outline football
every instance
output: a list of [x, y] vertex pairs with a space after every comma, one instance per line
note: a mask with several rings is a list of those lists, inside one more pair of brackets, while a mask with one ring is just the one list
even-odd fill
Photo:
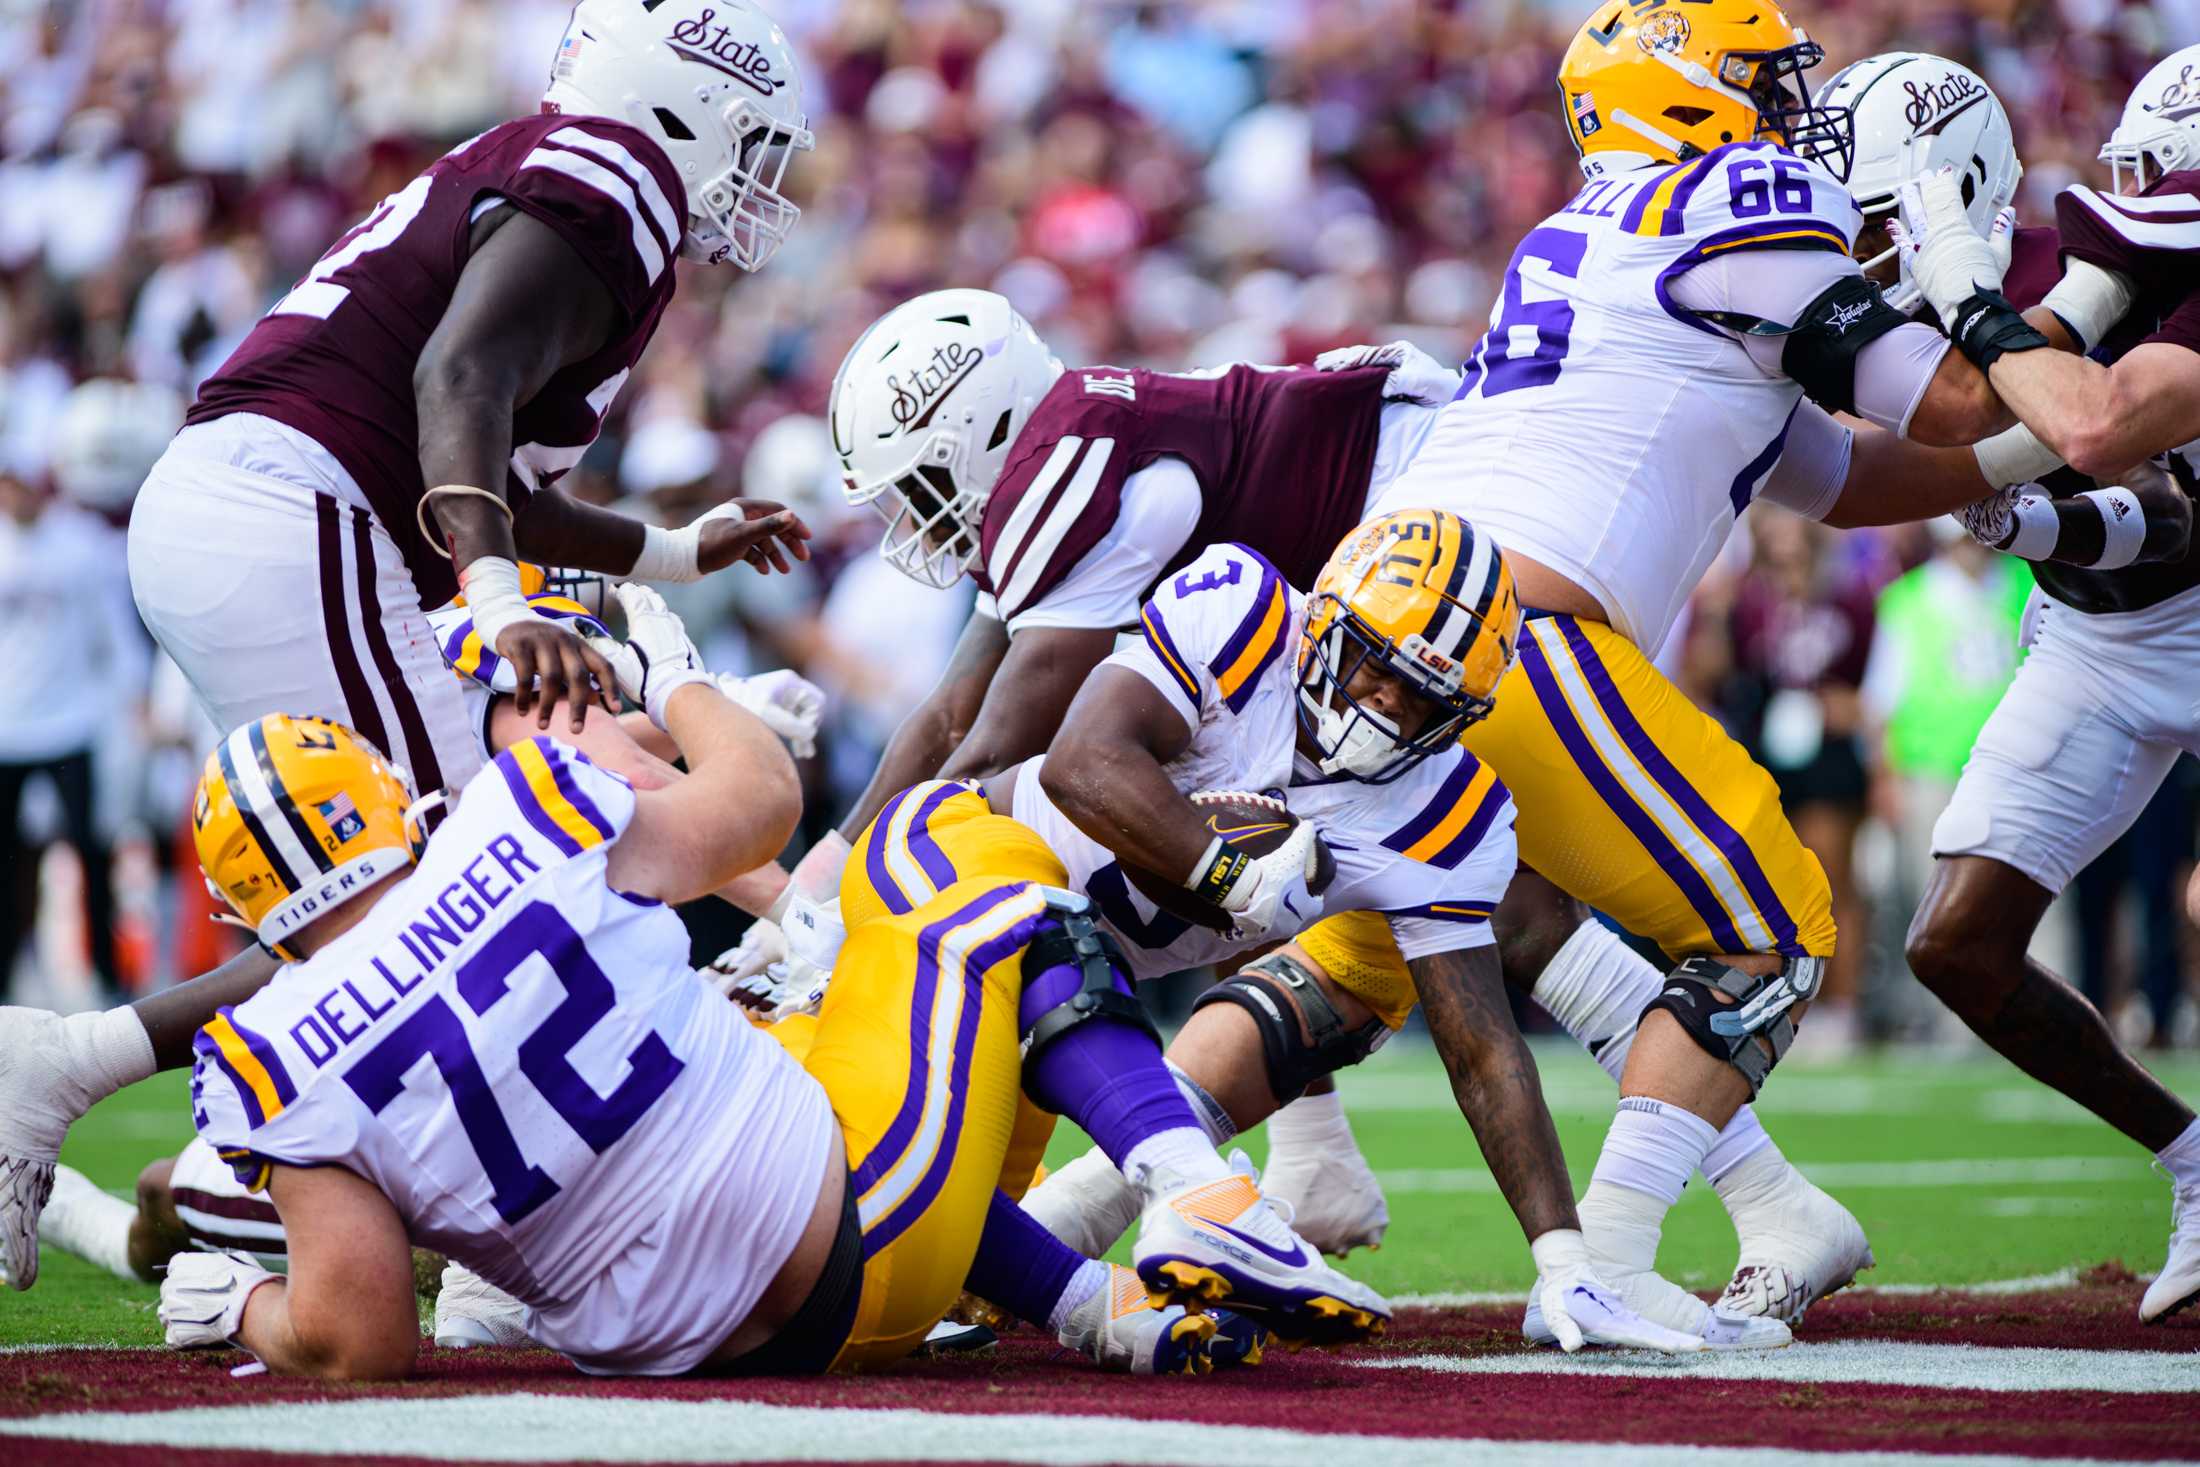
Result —
[[[1204, 816], [1208, 829], [1255, 856], [1267, 855], [1288, 840], [1300, 820], [1279, 798], [1243, 791], [1199, 791], [1188, 797]], [[1232, 925], [1232, 916], [1220, 906], [1202, 899], [1183, 886], [1148, 870], [1126, 866], [1125, 876], [1138, 891], [1161, 910], [1201, 926], [1226, 932]], [[1335, 876], [1334, 858], [1318, 839], [1314, 847], [1315, 870], [1308, 883], [1310, 891], [1319, 895]]]

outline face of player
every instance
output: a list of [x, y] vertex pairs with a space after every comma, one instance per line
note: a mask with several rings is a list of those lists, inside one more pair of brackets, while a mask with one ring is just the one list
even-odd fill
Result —
[[1363, 708], [1384, 718], [1396, 728], [1398, 741], [1405, 742], [1417, 737], [1432, 719], [1440, 715], [1440, 706], [1403, 680], [1367, 657], [1344, 684], [1346, 693]]
[[[1852, 254], [1860, 262], [1873, 260], [1890, 249], [1892, 244], [1886, 219], [1867, 222], [1858, 234]], [[1864, 270], [1866, 277], [1883, 288], [1891, 287], [1898, 283], [1900, 266], [1897, 258], [1891, 256]]]

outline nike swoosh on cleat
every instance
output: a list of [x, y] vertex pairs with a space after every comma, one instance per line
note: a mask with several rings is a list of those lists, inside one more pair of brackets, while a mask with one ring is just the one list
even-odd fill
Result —
[[1228, 1235], [1276, 1261], [1290, 1267], [1306, 1267], [1307, 1259], [1304, 1249], [1295, 1244], [1290, 1252], [1284, 1252], [1254, 1237], [1227, 1225], [1200, 1219], [1200, 1225]]

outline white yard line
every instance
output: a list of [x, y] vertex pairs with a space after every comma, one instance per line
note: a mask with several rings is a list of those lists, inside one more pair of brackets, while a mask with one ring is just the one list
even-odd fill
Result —
[[[949, 1461], [977, 1458], [1060, 1467], [1121, 1463], [1155, 1467], [1334, 1467], [1338, 1461], [1381, 1460], [1385, 1467], [1446, 1467], [1482, 1463], [1505, 1467], [1816, 1467], [1829, 1461], [1823, 1454], [1782, 1449], [1504, 1441], [1317, 1433], [1271, 1428], [1091, 1416], [946, 1414], [921, 1411], [790, 1407], [726, 1400], [692, 1401], [514, 1394], [444, 1399], [384, 1399], [48, 1416], [0, 1423], [0, 1439], [27, 1437], [159, 1448], [332, 1455], [362, 1452], [466, 1461], [753, 1462], [904, 1460]], [[1844, 1454], [1842, 1461], [1867, 1467], [2037, 1467], [2038, 1458], [1884, 1452]]]
[[[1947, 1187], [2003, 1187], [2022, 1184], [2073, 1184], [2143, 1180], [2148, 1173], [2145, 1162], [2127, 1158], [2087, 1156], [1967, 1158], [1897, 1162], [1849, 1162], [1797, 1163], [1812, 1181], [1827, 1188], [1908, 1189]], [[1403, 1168], [1378, 1173], [1385, 1191], [1436, 1195], [1496, 1195], [1498, 1187], [1486, 1168]]]
[[[1963, 1295], [2001, 1296], [2051, 1291], [2073, 1286], [2078, 1281], [2078, 1269], [2070, 1268], [2047, 1273], [1957, 1285], [1912, 1283], [1855, 1285], [1843, 1293], [1898, 1296], [1917, 1296], [1940, 1293]], [[1460, 1291], [1391, 1295], [1392, 1305], [1403, 1308], [1458, 1308], [1497, 1305], [1525, 1305], [1527, 1298], [1525, 1291]], [[2152, 1274], [2137, 1276], [2138, 1282], [2151, 1282]]]
[[1354, 1361], [1366, 1369], [1422, 1368], [1462, 1374], [1521, 1374], [1612, 1375], [1661, 1379], [1757, 1380], [1802, 1383], [1859, 1383], [2008, 1392], [2068, 1391], [2200, 1393], [2200, 1372], [2193, 1355], [2184, 1353], [1942, 1345], [1868, 1341], [1800, 1343], [1782, 1350], [1708, 1353], [1693, 1356], [1659, 1357], [1631, 1351], [1568, 1357], [1554, 1350], [1525, 1355], [1464, 1357], [1439, 1353]]

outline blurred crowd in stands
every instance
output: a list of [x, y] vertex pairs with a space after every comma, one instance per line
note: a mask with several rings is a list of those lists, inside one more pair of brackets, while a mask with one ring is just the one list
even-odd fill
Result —
[[[685, 590], [679, 605], [718, 664], [801, 666], [836, 695], [830, 740], [811, 774], [817, 818], [829, 823], [864, 780], [882, 740], [930, 681], [968, 609], [968, 594], [923, 592], [867, 555], [877, 525], [842, 508], [820, 420], [834, 367], [863, 325], [907, 295], [952, 283], [1002, 290], [1068, 361], [1168, 366], [1301, 361], [1333, 345], [1406, 336], [1455, 361], [1479, 330], [1513, 242], [1577, 186], [1551, 80], [1583, 0], [766, 0], [803, 54], [818, 151], [799, 160], [791, 187], [807, 211], [790, 245], [761, 276], [689, 267], [657, 341], [569, 490], [674, 522], [733, 489], [798, 503], [820, 534], [822, 554], [798, 584], [734, 575]], [[54, 495], [62, 403], [87, 378], [127, 378], [185, 399], [274, 298], [371, 204], [457, 141], [533, 108], [569, 7], [561, 0], [0, 0], [0, 679], [14, 704], [0, 728], [0, 975], [36, 911], [47, 920], [16, 966], [20, 996], [66, 1003], [62, 974], [91, 955], [82, 994], [187, 975], [206, 950], [172, 851], [204, 729], [130, 622], [121, 554]], [[1927, 867], [1925, 834], [2013, 662], [2024, 571], [1930, 529], [1844, 537], [1754, 512], [1664, 660], [1768, 762], [1841, 893], [1845, 961], [1837, 990], [1864, 1037], [1921, 1035], [1934, 1020], [1901, 973], [1899, 935]], [[1827, 46], [1829, 67], [1897, 45], [1949, 54], [1985, 74], [2015, 117], [2026, 168], [2021, 214], [2046, 221], [2059, 188], [2098, 175], [2093, 159], [2134, 79], [2162, 52], [2200, 37], [2199, 0], [1832, 0], [1790, 12]], [[2088, 898], [2063, 956], [2145, 1038], [2190, 1037], [2185, 923], [2169, 894], [2194, 840], [2193, 785], [2181, 777]], [[114, 525], [127, 516], [127, 486], [76, 494]], [[40, 851], [56, 835], [95, 854], [89, 868]], [[92, 937], [54, 886], [88, 888]], [[150, 392], [131, 409], [157, 430], [167, 408]]]

